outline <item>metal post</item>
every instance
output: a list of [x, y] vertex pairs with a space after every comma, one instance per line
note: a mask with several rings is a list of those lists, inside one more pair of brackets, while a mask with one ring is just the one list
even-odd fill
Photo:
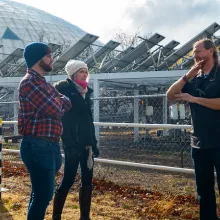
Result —
[[[167, 124], [167, 98], [165, 95], [163, 98], [163, 124]], [[167, 129], [164, 129], [163, 132], [163, 136], [166, 136], [168, 132], [167, 133]]]
[[[138, 98], [134, 98], [134, 123], [139, 123], [139, 100]], [[137, 142], [139, 137], [139, 128], [134, 128], [134, 142]], [[135, 89], [134, 92], [134, 96], [138, 96], [139, 92], [139, 90]]]
[[[16, 103], [13, 104], [14, 114], [14, 119], [17, 119], [18, 115], [18, 104]], [[14, 101], [17, 101], [18, 99], [18, 89], [16, 86], [14, 89]], [[16, 124], [14, 124], [14, 135], [17, 136], [18, 134], [18, 125]]]

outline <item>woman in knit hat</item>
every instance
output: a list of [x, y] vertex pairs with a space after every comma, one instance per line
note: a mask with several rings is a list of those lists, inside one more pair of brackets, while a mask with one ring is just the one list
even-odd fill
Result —
[[68, 79], [59, 82], [55, 84], [55, 88], [61, 93], [70, 98], [73, 107], [70, 111], [65, 113], [62, 120], [64, 128], [62, 138], [65, 155], [65, 160], [64, 175], [62, 181], [55, 194], [53, 209], [53, 220], [60, 220], [65, 201], [69, 191], [73, 184], [77, 173], [78, 166], [80, 165], [81, 171], [81, 186], [79, 192], [80, 215], [80, 220], [89, 220], [91, 202], [92, 190], [93, 167], [94, 163], [93, 157], [99, 157], [99, 149], [97, 148], [97, 144], [90, 103], [90, 96], [93, 90], [88, 87], [89, 74], [87, 64], [81, 61], [75, 60], [71, 60], [65, 65], [65, 70], [68, 75]]

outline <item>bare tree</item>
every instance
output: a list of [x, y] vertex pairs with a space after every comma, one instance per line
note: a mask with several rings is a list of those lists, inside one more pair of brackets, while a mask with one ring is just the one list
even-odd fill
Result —
[[[138, 37], [141, 35], [139, 30], [136, 30], [134, 33], [130, 34], [128, 34], [124, 32], [120, 32], [116, 33], [114, 37], [112, 38], [115, 40], [121, 43], [120, 48], [121, 46], [121, 48], [123, 52], [126, 48], [130, 47], [134, 47], [138, 45], [142, 40]], [[145, 34], [140, 37], [145, 39], [148, 38], [153, 34], [151, 33], [147, 33], [149, 34]]]

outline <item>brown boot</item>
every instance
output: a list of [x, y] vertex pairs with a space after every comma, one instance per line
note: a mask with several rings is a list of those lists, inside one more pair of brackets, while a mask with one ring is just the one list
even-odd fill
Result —
[[79, 196], [80, 212], [80, 220], [90, 220], [90, 211], [91, 203], [92, 189], [92, 185], [88, 186], [84, 186], [80, 187]]

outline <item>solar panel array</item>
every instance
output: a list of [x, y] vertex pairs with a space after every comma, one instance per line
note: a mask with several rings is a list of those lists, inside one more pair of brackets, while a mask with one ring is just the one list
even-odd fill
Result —
[[[175, 49], [180, 43], [174, 40], [163, 46], [160, 42], [166, 38], [158, 33], [156, 33], [146, 39], [142, 39], [140, 43], [135, 47], [131, 46], [127, 48], [123, 51], [117, 50], [120, 43], [112, 40], [102, 46], [96, 44], [97, 36], [87, 33], [78, 41], [65, 50], [61, 50], [62, 45], [50, 44], [49, 45], [54, 56], [54, 64], [53, 62], [54, 69], [52, 74], [63, 74], [65, 64], [71, 59], [80, 59], [87, 63], [90, 71], [102, 73], [117, 72], [148, 71], [153, 70], [160, 71], [180, 68], [185, 69], [189, 68], [193, 63], [193, 59], [191, 55], [189, 55], [193, 44], [198, 40], [204, 38], [210, 38], [220, 29], [220, 25], [215, 22], [209, 26], [178, 49]], [[26, 66], [23, 57], [23, 52], [24, 48], [18, 48], [2, 60], [0, 62], [0, 73], [1, 77], [23, 75], [26, 69]], [[220, 38], [215, 40], [216, 46], [220, 46]], [[182, 59], [181, 67], [176, 64], [179, 59]], [[88, 51], [88, 55], [86, 57], [81, 55], [87, 51]], [[94, 51], [91, 47], [98, 47], [98, 49]], [[4, 45], [0, 45], [0, 47], [4, 47]]]

